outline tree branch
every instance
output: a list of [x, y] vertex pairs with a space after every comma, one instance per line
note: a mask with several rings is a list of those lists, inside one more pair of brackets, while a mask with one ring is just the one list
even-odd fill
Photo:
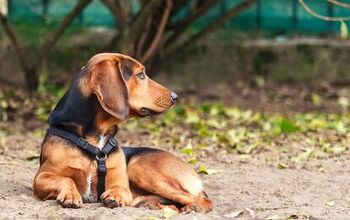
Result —
[[120, 28], [125, 28], [128, 24], [129, 23], [128, 20], [129, 17], [127, 11], [126, 12], [126, 7], [122, 0], [116, 0], [112, 2], [111, 0], [101, 0], [104, 4], [107, 7], [114, 17], [116, 22]]
[[307, 12], [313, 16], [318, 18], [322, 20], [329, 21], [341, 21], [350, 20], [350, 17], [334, 17], [324, 16], [319, 14], [314, 11], [308, 6], [306, 4], [304, 1], [305, 0], [299, 0], [300, 3]]
[[115, 0], [116, 10], [117, 8], [118, 13], [120, 16], [120, 20], [119, 22], [123, 25], [120, 25], [124, 27], [127, 26], [129, 22], [130, 16], [127, 10], [127, 6], [126, 6], [124, 1], [122, 0]]
[[67, 14], [61, 22], [58, 29], [57, 29], [50, 35], [45, 39], [43, 43], [38, 52], [36, 63], [33, 65], [38, 66], [39, 66], [43, 59], [48, 55], [49, 51], [54, 45], [62, 34], [65, 32], [66, 28], [70, 25], [77, 15], [81, 13], [81, 11], [93, 0], [79, 0], [75, 7]]
[[118, 49], [122, 52], [132, 54], [134, 49], [133, 45], [135, 42], [141, 35], [145, 28], [146, 22], [149, 17], [152, 17], [160, 6], [162, 2], [162, 0], [149, 0], [145, 6], [139, 13], [129, 28], [124, 29], [121, 39], [118, 43]]
[[[146, 5], [140, 12], [133, 23], [132, 22], [131, 31], [132, 32], [139, 30], [142, 30], [142, 28], [147, 18], [153, 15], [156, 10], [158, 9], [162, 2], [162, 0], [150, 0]], [[139, 35], [134, 38], [138, 38]], [[142, 31], [138, 31], [140, 32]]]
[[135, 56], [137, 58], [141, 57], [142, 52], [144, 48], [144, 45], [146, 41], [147, 37], [149, 33], [150, 27], [152, 23], [152, 18], [149, 18], [146, 23], [146, 27], [144, 32], [143, 33], [140, 38], [137, 45]]
[[335, 5], [340, 6], [346, 8], [350, 8], [350, 4], [345, 3], [337, 1], [338, 0], [326, 0], [329, 2]]
[[11, 24], [8, 21], [7, 17], [1, 13], [0, 14], [0, 18], [1, 24], [3, 27], [12, 44], [17, 55], [19, 59], [19, 61], [24, 71], [25, 72], [29, 70], [30, 68], [29, 62], [27, 59], [26, 52], [19, 39]]
[[221, 15], [218, 19], [191, 37], [189, 39], [179, 46], [175, 48], [176, 45], [167, 48], [165, 52], [166, 56], [172, 56], [176, 55], [176, 53], [180, 51], [183, 52], [183, 51], [188, 49], [199, 39], [211, 33], [218, 28], [224, 24], [232, 17], [237, 15], [252, 5], [257, 1], [255, 0], [245, 0], [240, 3], [225, 13]]
[[119, 15], [118, 11], [115, 5], [109, 0], [101, 0], [101, 1], [108, 9], [111, 13], [115, 19], [116, 23], [119, 23], [120, 22]]
[[171, 29], [175, 29], [185, 25], [185, 26], [192, 22], [205, 13], [211, 8], [217, 4], [219, 0], [208, 0], [210, 1], [205, 1], [205, 2], [200, 4], [196, 4], [194, 10], [192, 10], [190, 15], [186, 18], [176, 23], [172, 23], [168, 24], [167, 28]]
[[154, 55], [158, 47], [164, 32], [169, 16], [173, 5], [172, 4], [172, 0], [166, 0], [166, 5], [160, 22], [156, 34], [153, 39], [149, 47], [142, 57], [141, 57], [140, 61], [143, 62], [147, 61], [150, 57]]
[[199, 8], [196, 10], [186, 19], [173, 26], [175, 28], [174, 33], [169, 39], [168, 38], [165, 44], [167, 48], [170, 44], [175, 45], [178, 41], [180, 37], [185, 31], [192, 22], [197, 19], [204, 14], [210, 9], [214, 6], [216, 5], [219, 0], [211, 0], [204, 4]]

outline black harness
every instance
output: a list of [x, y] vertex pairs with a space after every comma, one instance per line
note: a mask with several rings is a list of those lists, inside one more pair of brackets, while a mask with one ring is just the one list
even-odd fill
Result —
[[97, 185], [98, 199], [99, 201], [102, 194], [105, 190], [105, 178], [107, 170], [106, 165], [106, 160], [108, 155], [116, 149], [118, 148], [118, 143], [116, 139], [112, 136], [105, 145], [102, 149], [100, 149], [88, 143], [85, 139], [68, 132], [55, 127], [50, 127], [48, 130], [49, 133], [57, 136], [69, 141], [73, 143], [89, 155], [93, 156], [96, 158], [98, 166], [97, 171], [98, 169], [98, 181]]

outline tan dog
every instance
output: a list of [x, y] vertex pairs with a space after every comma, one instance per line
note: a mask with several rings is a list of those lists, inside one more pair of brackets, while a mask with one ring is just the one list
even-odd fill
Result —
[[[75, 79], [67, 92], [50, 115], [50, 126], [69, 134], [80, 141], [87, 141], [81, 146], [75, 142], [49, 131], [43, 141], [40, 160], [40, 167], [33, 182], [34, 194], [41, 199], [55, 199], [64, 207], [78, 208], [82, 206], [83, 202], [96, 202], [100, 199], [106, 207], [114, 207], [127, 205], [157, 209], [167, 205], [186, 212], [192, 210], [206, 212], [212, 210], [212, 202], [208, 199], [203, 189], [201, 181], [195, 172], [184, 162], [168, 152], [150, 148], [121, 148], [117, 146], [109, 153], [99, 156], [104, 147], [108, 145], [116, 133], [118, 124], [131, 116], [144, 116], [161, 113], [171, 107], [176, 101], [177, 95], [161, 85], [149, 79], [145, 73], [145, 67], [133, 58], [118, 53], [101, 53], [91, 58]], [[102, 183], [103, 191], [99, 199], [98, 193], [100, 177], [100, 162], [105, 158], [105, 176]], [[98, 153], [91, 155], [85, 152], [83, 148], [88, 145]]]

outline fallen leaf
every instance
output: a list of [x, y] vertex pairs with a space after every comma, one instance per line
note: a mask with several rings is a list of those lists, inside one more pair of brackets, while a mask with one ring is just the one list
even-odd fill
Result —
[[224, 217], [231, 218], [236, 218], [242, 215], [244, 211], [245, 210], [241, 210], [233, 212], [232, 212], [228, 214], [225, 214]]
[[207, 174], [207, 169], [204, 165], [200, 165], [198, 171], [198, 173], [205, 174]]
[[313, 93], [311, 97], [312, 101], [312, 103], [316, 106], [320, 106], [322, 101], [322, 97], [320, 95]]
[[191, 164], [195, 164], [197, 162], [197, 158], [195, 157], [192, 157], [186, 161]]
[[346, 97], [339, 97], [338, 99], [338, 103], [341, 107], [345, 109], [349, 107], [350, 106], [350, 102], [348, 98]]
[[335, 205], [335, 201], [333, 200], [331, 201], [326, 201], [325, 204], [326, 206], [333, 207]]
[[150, 216], [152, 217], [147, 217], [147, 220], [159, 220], [159, 218], [158, 217]]
[[247, 210], [249, 214], [253, 219], [255, 215], [255, 214], [254, 210], [253, 210], [249, 208], [245, 208], [246, 212]]
[[282, 121], [280, 123], [281, 132], [284, 133], [289, 133], [296, 132], [301, 130], [300, 127], [296, 126], [294, 123], [287, 119], [282, 119]]
[[265, 220], [281, 220], [284, 219], [276, 214], [274, 215], [272, 215], [266, 218]]
[[178, 212], [168, 207], [166, 207], [162, 209], [162, 217], [166, 218], [167, 219], [173, 217], [178, 214]]
[[277, 164], [277, 168], [280, 169], [284, 169], [288, 168], [288, 165], [284, 163], [280, 162]]
[[212, 169], [207, 169], [204, 165], [200, 165], [199, 170], [198, 168], [198, 173], [209, 175], [211, 175], [218, 174], [219, 172], [219, 171]]
[[212, 169], [207, 169], [206, 171], [208, 175], [214, 175], [219, 173], [219, 171]]

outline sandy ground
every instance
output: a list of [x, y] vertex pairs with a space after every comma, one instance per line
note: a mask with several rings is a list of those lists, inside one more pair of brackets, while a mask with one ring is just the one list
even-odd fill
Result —
[[[314, 160], [299, 168], [289, 169], [279, 169], [260, 159], [255, 158], [247, 160], [242, 160], [241, 156], [224, 154], [201, 161], [209, 167], [220, 172], [212, 176], [204, 175], [203, 179], [208, 193], [215, 203], [214, 210], [207, 214], [198, 214], [194, 213], [185, 215], [180, 214], [171, 218], [176, 219], [283, 219], [287, 218], [294, 219], [348, 219], [350, 215], [350, 200], [348, 196], [350, 192], [350, 154], [348, 152], [340, 157], [323, 160]], [[81, 209], [68, 209], [62, 208], [54, 201], [40, 201], [32, 197], [32, 190], [31, 186], [38, 164], [36, 160], [30, 160], [30, 156], [39, 154], [40, 138], [24, 135], [13, 135], [8, 137], [7, 146], [0, 151], [0, 219], [117, 219], [165, 219], [163, 211], [153, 211], [128, 207], [124, 208], [107, 209], [100, 204], [85, 204]], [[324, 170], [318, 170], [321, 163]]]

